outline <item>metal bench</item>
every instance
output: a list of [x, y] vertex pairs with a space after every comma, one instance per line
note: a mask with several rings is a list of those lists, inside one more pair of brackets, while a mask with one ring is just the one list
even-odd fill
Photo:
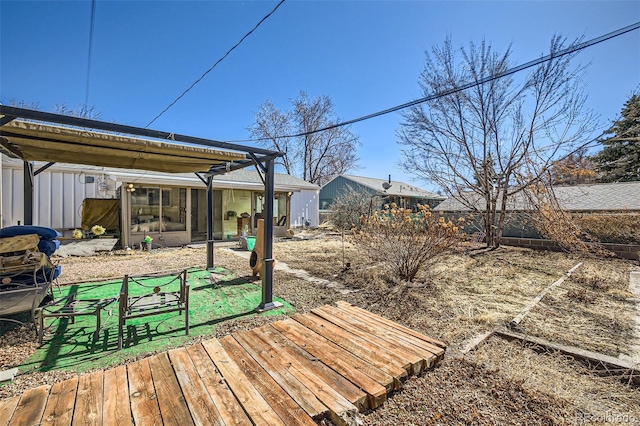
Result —
[[101, 315], [103, 310], [111, 304], [118, 300], [117, 296], [111, 298], [101, 299], [78, 299], [78, 294], [74, 292], [67, 296], [51, 302], [36, 309], [36, 316], [39, 322], [38, 333], [38, 343], [42, 345], [45, 328], [45, 318], [70, 318], [73, 324], [76, 316], [96, 316], [96, 330], [94, 334], [94, 340], [97, 340], [102, 327]]
[[[130, 319], [175, 312], [184, 313], [186, 334], [189, 335], [189, 285], [187, 281], [187, 271], [183, 270], [179, 273], [172, 275], [163, 273], [135, 276], [125, 275], [119, 296], [119, 317], [118, 340], [118, 349], [122, 349], [124, 337], [124, 328], [126, 321]], [[130, 295], [130, 284], [135, 284], [151, 291], [141, 295]], [[145, 280], [163, 278], [163, 282], [159, 284], [154, 280], [155, 284], [149, 285]]]

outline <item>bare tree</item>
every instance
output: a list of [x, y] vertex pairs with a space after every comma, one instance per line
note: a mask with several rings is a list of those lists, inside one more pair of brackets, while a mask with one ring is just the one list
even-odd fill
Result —
[[333, 226], [341, 231], [343, 269], [346, 265], [345, 258], [345, 232], [360, 230], [363, 223], [363, 218], [367, 216], [369, 209], [371, 197], [369, 193], [356, 190], [351, 185], [347, 185], [335, 198], [329, 207], [330, 213], [330, 219]]
[[[54, 104], [53, 113], [81, 118], [96, 119], [100, 119], [102, 113], [98, 111], [95, 106], [89, 106], [81, 104], [75, 109], [69, 107], [63, 102]], [[15, 99], [11, 99], [9, 104], [15, 107], [35, 110], [39, 110], [40, 106], [39, 102], [28, 103], [23, 100], [17, 101]]]
[[[398, 134], [406, 160], [407, 169], [421, 177], [442, 187], [446, 193], [482, 217], [487, 235], [487, 246], [499, 246], [505, 222], [507, 206], [512, 197], [539, 179], [540, 174], [555, 161], [582, 147], [591, 140], [591, 135], [596, 126], [595, 116], [583, 108], [585, 99], [580, 84], [585, 67], [571, 65], [576, 53], [554, 57], [538, 66], [529, 74], [518, 79], [508, 76], [486, 81], [486, 77], [500, 75], [510, 68], [511, 48], [500, 54], [494, 52], [488, 43], [477, 45], [471, 42], [468, 48], [456, 49], [448, 38], [441, 46], [433, 47], [431, 55], [427, 54], [426, 64], [421, 76], [420, 85], [425, 95], [445, 94], [425, 103], [415, 106], [406, 112]], [[566, 40], [557, 36], [551, 39], [550, 50], [552, 55], [565, 49]], [[478, 84], [461, 92], [455, 90], [470, 81]]]
[[570, 154], [563, 159], [556, 160], [551, 165], [548, 171], [549, 179], [550, 184], [555, 186], [560, 185], [573, 185], [591, 183], [595, 181], [597, 176], [594, 163], [589, 157], [586, 149], [580, 149]]
[[58, 114], [82, 118], [94, 119], [96, 120], [100, 118], [102, 114], [97, 110], [95, 106], [90, 106], [83, 104], [78, 105], [75, 109], [67, 107], [65, 103], [58, 103], [54, 105], [54, 112]]
[[291, 113], [284, 113], [277, 109], [271, 100], [267, 100], [264, 104], [260, 105], [258, 110], [255, 114], [255, 122], [253, 126], [249, 128], [252, 137], [264, 139], [263, 143], [268, 146], [286, 154], [277, 160], [277, 164], [283, 166], [287, 174], [294, 175], [295, 171], [294, 162], [299, 156], [298, 148], [291, 137], [279, 137], [282, 135], [288, 135], [292, 131], [291, 126]]
[[354, 229], [360, 230], [362, 223], [362, 218], [368, 216], [370, 213], [371, 194], [354, 189], [351, 185], [347, 185], [335, 198], [329, 207], [330, 212], [330, 218], [331, 222], [334, 227], [343, 231], [350, 231]]
[[352, 133], [348, 127], [338, 127], [322, 131], [318, 131], [338, 122], [331, 99], [325, 95], [311, 100], [305, 92], [301, 91], [296, 99], [291, 100], [292, 107], [290, 111], [283, 112], [277, 109], [269, 99], [261, 105], [255, 115], [255, 122], [249, 129], [252, 137], [263, 138], [263, 144], [286, 153], [280, 162], [288, 174], [294, 175], [312, 183], [322, 185], [336, 176], [354, 168], [358, 161], [356, 150], [359, 144], [359, 138]]

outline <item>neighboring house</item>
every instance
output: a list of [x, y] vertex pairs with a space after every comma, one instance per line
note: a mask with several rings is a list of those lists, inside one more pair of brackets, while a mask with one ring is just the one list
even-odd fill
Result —
[[[138, 244], [149, 234], [160, 245], [175, 246], [206, 241], [207, 211], [206, 185], [194, 174], [186, 173], [177, 174], [57, 163], [34, 177], [33, 224], [56, 228], [69, 237], [72, 230], [81, 227], [82, 204], [85, 199], [118, 199], [120, 210], [120, 234], [127, 245]], [[214, 239], [220, 240], [238, 237], [246, 229], [252, 233], [263, 214], [264, 196], [264, 184], [255, 168], [246, 168], [213, 177], [213, 217]], [[290, 227], [318, 226], [318, 186], [286, 174], [275, 174], [274, 220], [274, 235], [278, 235]], [[1, 156], [1, 201], [2, 227], [19, 224], [23, 217], [23, 161]], [[46, 163], [35, 162], [36, 169]]]
[[395, 203], [399, 206], [405, 208], [415, 208], [416, 204], [428, 205], [434, 207], [446, 198], [439, 195], [406, 183], [387, 179], [381, 179], [348, 175], [340, 175], [335, 178], [324, 185], [320, 191], [320, 210], [324, 211], [328, 210], [334, 199], [344, 192], [349, 186], [357, 191], [369, 194], [372, 198], [372, 204], [377, 207], [381, 206], [385, 203]]
[[[574, 213], [623, 213], [640, 211], [640, 181], [631, 182], [592, 184], [584, 184], [572, 186], [560, 186], [554, 187], [554, 193], [561, 209]], [[527, 225], [524, 213], [531, 210], [531, 205], [527, 201], [522, 193], [510, 198], [507, 208], [508, 220], [503, 233], [504, 237], [539, 238], [539, 234], [532, 226]], [[448, 198], [433, 209], [437, 211], [464, 215], [473, 211], [459, 200], [454, 198]], [[474, 205], [477, 211], [484, 211], [484, 200], [475, 193], [462, 194], [468, 204]], [[482, 221], [476, 220], [474, 225], [481, 227]], [[467, 229], [468, 232], [473, 230]]]

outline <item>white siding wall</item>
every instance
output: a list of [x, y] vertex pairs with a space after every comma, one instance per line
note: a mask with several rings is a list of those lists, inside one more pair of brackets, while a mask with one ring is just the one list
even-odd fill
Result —
[[318, 213], [319, 203], [319, 190], [301, 190], [301, 191], [293, 193], [291, 197], [291, 219], [290, 223], [292, 227], [299, 227], [303, 226], [305, 221], [309, 222], [311, 227], [317, 227], [319, 224], [319, 217]]
[[[101, 189], [101, 182], [103, 189], [106, 176], [99, 173], [95, 174], [81, 172], [60, 172], [46, 170], [35, 177], [34, 181], [33, 224], [59, 229], [72, 228], [79, 228], [81, 224], [81, 209], [82, 201], [86, 198], [114, 198], [115, 191]], [[17, 225], [18, 221], [24, 225], [23, 212], [23, 168], [9, 167], [5, 165], [2, 171], [2, 227]], [[86, 175], [94, 177], [94, 183], [84, 183]], [[110, 184], [110, 189], [115, 188], [115, 184]]]
[[[115, 189], [128, 178], [118, 175], [107, 175], [95, 170], [85, 172], [81, 169], [61, 171], [55, 171], [56, 166], [35, 176], [34, 189], [33, 224], [50, 227], [61, 230], [81, 227], [81, 205], [84, 198], [115, 198]], [[23, 172], [22, 165], [10, 164], [5, 163], [0, 170], [1, 210], [1, 227], [17, 225], [18, 221], [23, 224]], [[290, 223], [292, 227], [302, 227], [307, 220], [313, 228], [319, 225], [318, 209], [319, 190], [310, 189], [293, 192], [291, 198]], [[94, 178], [94, 183], [85, 183], [85, 178], [89, 176]], [[190, 187], [197, 183], [182, 182], [176, 183], [171, 184], [183, 184]], [[158, 186], [158, 179], [150, 180]], [[108, 189], [104, 189], [105, 182], [108, 182]], [[279, 188], [281, 192], [287, 189]]]

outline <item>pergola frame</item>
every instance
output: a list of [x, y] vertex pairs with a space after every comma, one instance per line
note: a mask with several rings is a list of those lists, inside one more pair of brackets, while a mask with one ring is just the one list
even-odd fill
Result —
[[[5, 154], [22, 159], [24, 164], [24, 223], [29, 226], [33, 221], [33, 178], [56, 162], [46, 158], [24, 158], [20, 151], [18, 144], [12, 142], [12, 137], [18, 139], [24, 135], [16, 136], [6, 125], [15, 120], [67, 126], [83, 132], [93, 132], [97, 130], [126, 137], [143, 137], [145, 141], [167, 144], [176, 149], [187, 149], [185, 144], [207, 149], [211, 148], [245, 154], [230, 161], [212, 161], [208, 169], [193, 171], [207, 186], [207, 268], [211, 270], [214, 265], [213, 214], [213, 200], [212, 185], [214, 176], [255, 165], [262, 177], [265, 188], [265, 218], [273, 218], [274, 176], [275, 160], [284, 154], [277, 151], [168, 132], [105, 122], [91, 119], [75, 117], [20, 108], [0, 105], [0, 147]], [[260, 311], [269, 310], [280, 305], [273, 301], [273, 220], [265, 220], [264, 233], [264, 252], [262, 278], [262, 300], [256, 310]], [[66, 143], [55, 133], [49, 133], [43, 138], [30, 137], [46, 148], [47, 144]], [[77, 164], [95, 165], [100, 166], [100, 162], [87, 155], [78, 157]], [[48, 163], [38, 170], [34, 170], [32, 161], [45, 161]], [[152, 163], [147, 165], [149, 170], [155, 170]], [[95, 141], [96, 147], [100, 142], [97, 137]], [[124, 152], [122, 158], [128, 158]], [[160, 168], [156, 171], [165, 171]]]

